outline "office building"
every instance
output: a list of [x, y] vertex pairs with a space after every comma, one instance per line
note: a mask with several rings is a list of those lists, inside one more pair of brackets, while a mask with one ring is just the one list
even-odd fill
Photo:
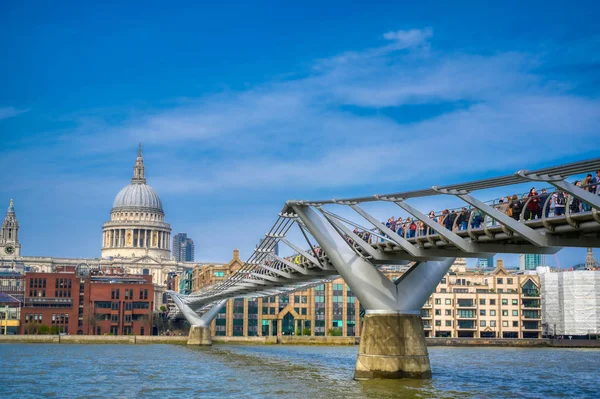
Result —
[[195, 254], [195, 245], [193, 240], [187, 237], [187, 233], [179, 233], [173, 237], [173, 255], [174, 259], [178, 262], [193, 262]]
[[523, 271], [528, 270], [535, 271], [537, 267], [544, 265], [545, 261], [543, 255], [539, 254], [521, 254], [519, 258], [519, 270]]
[[485, 258], [479, 258], [477, 262], [477, 268], [493, 268], [494, 266], [494, 258], [492, 255], [491, 257]]

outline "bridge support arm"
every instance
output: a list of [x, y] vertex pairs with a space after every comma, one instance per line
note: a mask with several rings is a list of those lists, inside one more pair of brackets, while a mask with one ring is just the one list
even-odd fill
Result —
[[432, 261], [424, 262], [412, 267], [397, 285], [391, 281], [369, 262], [357, 254], [335, 228], [321, 217], [311, 207], [297, 205], [292, 208], [309, 231], [323, 249], [338, 272], [344, 279], [366, 310], [355, 371], [354, 379], [391, 378], [431, 378], [431, 369], [420, 314], [420, 310], [452, 263], [454, 258], [441, 261]]
[[187, 345], [193, 345], [208, 346], [212, 345], [212, 342], [210, 330], [210, 325], [227, 301], [227, 299], [217, 301], [204, 315], [200, 316], [173, 291], [166, 291], [172, 298], [186, 319], [191, 325]]

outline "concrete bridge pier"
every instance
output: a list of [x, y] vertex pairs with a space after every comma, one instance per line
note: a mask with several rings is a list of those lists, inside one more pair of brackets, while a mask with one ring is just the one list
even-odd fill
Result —
[[367, 261], [354, 250], [338, 229], [317, 214], [310, 206], [294, 205], [293, 209], [325, 252], [333, 265], [360, 301], [366, 311], [361, 337], [354, 378], [359, 379], [390, 378], [431, 378], [431, 368], [420, 314], [420, 310], [453, 262], [454, 258], [416, 263], [397, 281], [392, 282], [372, 264]]
[[417, 315], [396, 313], [373, 313], [367, 312], [364, 319], [358, 355], [355, 370], [354, 379], [359, 380], [381, 378], [431, 378], [431, 368], [424, 336], [421, 317]]
[[210, 326], [205, 327], [199, 326], [191, 326], [187, 343], [187, 345], [206, 346], [211, 346], [212, 344]]

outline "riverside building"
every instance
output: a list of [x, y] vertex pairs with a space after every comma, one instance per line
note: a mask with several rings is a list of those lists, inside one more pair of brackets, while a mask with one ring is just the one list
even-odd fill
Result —
[[25, 277], [25, 297], [21, 311], [21, 326], [20, 333], [29, 334], [44, 332], [85, 335], [151, 335], [154, 288], [150, 275], [128, 275], [118, 268], [89, 269], [85, 267], [76, 268], [65, 266], [52, 273], [27, 273]]
[[[504, 269], [501, 259], [493, 272], [467, 271], [465, 259], [457, 259], [450, 271], [440, 282], [435, 291], [421, 310], [425, 335], [431, 337], [516, 338], [541, 338], [541, 312], [539, 275], [511, 273]], [[212, 334], [216, 336], [334, 335], [347, 336], [360, 336], [361, 319], [361, 304], [341, 278], [305, 290], [283, 295], [259, 298], [249, 298], [230, 299], [212, 323]], [[243, 266], [235, 250], [232, 261], [224, 265], [208, 265], [195, 268], [193, 272], [192, 290], [196, 291], [223, 280]], [[383, 272], [391, 279], [397, 278], [403, 273], [392, 267]]]

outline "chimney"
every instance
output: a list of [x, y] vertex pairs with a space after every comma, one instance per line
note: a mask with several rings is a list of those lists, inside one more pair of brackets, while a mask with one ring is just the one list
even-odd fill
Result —
[[233, 259], [235, 260], [239, 260], [239, 251], [238, 249], [234, 249], [233, 252]]

